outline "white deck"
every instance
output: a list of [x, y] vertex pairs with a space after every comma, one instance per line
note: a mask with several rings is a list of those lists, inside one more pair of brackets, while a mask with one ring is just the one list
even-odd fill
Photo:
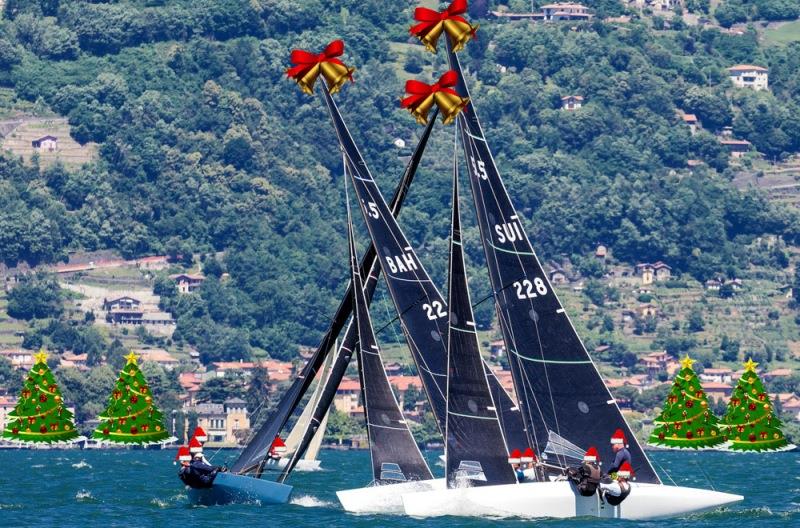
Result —
[[440, 489], [445, 489], [446, 484], [444, 479], [433, 479], [435, 480], [418, 481], [372, 486], [361, 488], [338, 491], [337, 496], [344, 510], [353, 513], [404, 514], [404, 508], [402, 499], [403, 495]]

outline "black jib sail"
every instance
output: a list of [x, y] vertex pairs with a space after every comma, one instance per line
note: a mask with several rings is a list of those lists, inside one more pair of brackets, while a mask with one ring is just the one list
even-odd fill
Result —
[[517, 483], [516, 476], [507, 459], [507, 449], [481, 357], [469, 292], [462, 247], [458, 198], [458, 172], [454, 158], [453, 185], [453, 200], [449, 272], [449, 308], [447, 378], [446, 460], [446, 474], [448, 487], [491, 485]]
[[[344, 338], [337, 351], [328, 377], [325, 382], [310, 422], [297, 449], [279, 477], [278, 482], [284, 482], [305, 452], [312, 440], [316, 431], [327, 412], [335, 396], [338, 386], [348, 367], [357, 341], [357, 329], [351, 322], [347, 328]], [[396, 189], [390, 205], [391, 213], [394, 218], [398, 215], [415, 175], [432, 130], [435, 120], [431, 119], [424, 131]], [[374, 250], [374, 246], [370, 243], [367, 254], [362, 261], [362, 268], [369, 268], [369, 274], [365, 281], [364, 293], [369, 307], [377, 286], [380, 270]]]
[[[500, 177], [471, 101], [458, 118], [458, 125], [488, 267], [500, 322], [511, 364], [517, 395], [533, 448], [542, 454], [551, 431], [584, 448], [596, 446], [604, 460], [614, 459], [608, 441], [617, 428], [622, 429], [629, 444], [638, 481], [656, 483], [661, 482], [624, 419], [550, 284], [526, 235], [521, 222]], [[457, 56], [448, 48], [449, 65], [458, 73], [457, 91], [463, 96], [470, 95]]]
[[372, 325], [360, 275], [357, 270], [357, 264], [352, 221], [348, 202], [348, 235], [350, 252], [351, 274], [354, 287], [354, 319], [358, 337], [357, 354], [364, 409], [370, 445], [374, 483], [379, 484], [393, 483], [412, 480], [429, 480], [433, 477], [412, 435], [396, 400], [384, 368], [382, 359]]
[[[352, 312], [352, 283], [348, 288], [326, 332], [317, 348], [300, 373], [286, 392], [276, 408], [261, 428], [247, 445], [231, 468], [232, 473], [254, 473], [260, 477], [263, 465], [275, 436], [280, 433], [308, 390]], [[395, 216], [399, 213], [424, 151], [433, 125], [433, 118], [430, 124], [425, 130], [394, 194], [391, 210]], [[373, 284], [377, 283], [376, 254], [374, 247], [371, 243], [362, 259], [360, 270], [361, 276]], [[338, 380], [333, 387], [333, 394], [328, 394], [330, 390], [326, 383], [320, 402], [327, 402], [321, 415], [315, 413], [311, 423], [318, 426], [329, 406], [338, 385]], [[313, 431], [308, 439], [304, 438], [301, 444], [302, 449], [298, 448], [299, 456], [292, 460], [291, 468], [279, 477], [283, 481], [307, 448], [313, 436]], [[337, 368], [338, 360], [333, 365], [330, 376], [338, 375], [340, 380], [347, 366]], [[322, 86], [326, 97], [330, 97], [327, 87]], [[367, 278], [374, 272], [376, 274], [373, 282]], [[366, 296], [371, 299], [372, 293]]]
[[[373, 245], [380, 247], [379, 255], [386, 282], [401, 323], [404, 334], [427, 395], [442, 432], [444, 431], [445, 414], [447, 314], [446, 303], [427, 273], [394, 217], [390, 213], [385, 201], [351, 136], [333, 100], [327, 93], [323, 91], [339, 139], [356, 193]], [[524, 430], [506, 430], [506, 436], [512, 445], [525, 442]], [[500, 405], [503, 409], [513, 409], [517, 407], [503, 390]]]

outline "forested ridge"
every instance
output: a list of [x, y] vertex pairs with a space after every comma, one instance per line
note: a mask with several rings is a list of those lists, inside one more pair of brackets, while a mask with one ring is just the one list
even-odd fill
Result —
[[[99, 159], [78, 170], [55, 165], [42, 170], [5, 153], [0, 159], [0, 258], [7, 264], [55, 262], [75, 250], [117, 249], [126, 257], [167, 252], [178, 254], [225, 252], [224, 261], [206, 260], [208, 276], [230, 273], [230, 281], [207, 280], [199, 296], [179, 297], [164, 283], [157, 284], [165, 306], [179, 318], [175, 339], [220, 350], [220, 358], [248, 357], [253, 346], [289, 358], [295, 344], [315, 345], [342, 292], [347, 271], [340, 156], [324, 107], [284, 78], [292, 48], [318, 50], [335, 37], [346, 40], [345, 61], [356, 68], [355, 81], [335, 97], [385, 194], [389, 195], [402, 170], [407, 152], [392, 145], [397, 137], [412, 147], [421, 129], [398, 105], [405, 78], [437, 76], [446, 69], [444, 57], [406, 46], [414, 2], [355, 1], [211, 0], [88, 2], [61, 0], [8, 0], [0, 28], [0, 83], [28, 101], [39, 101], [68, 118], [75, 140], [100, 143]], [[769, 159], [783, 159], [800, 150], [800, 45], [764, 48], [752, 31], [737, 36], [695, 26], [656, 32], [647, 22], [534, 25], [483, 18], [495, 2], [474, 2], [472, 16], [482, 26], [461, 57], [470, 72], [472, 94], [498, 164], [533, 242], [543, 257], [573, 256], [576, 263], [599, 243], [606, 244], [622, 262], [666, 260], [676, 270], [702, 279], [748, 265], [746, 247], [756, 235], [775, 234], [794, 245], [800, 238], [800, 219], [794, 210], [773, 205], [756, 192], [740, 192], [730, 184], [734, 171], [716, 135], [728, 125]], [[439, 284], [443, 284], [449, 213], [449, 175], [453, 128], [438, 128], [400, 220]], [[738, 63], [769, 66], [771, 92], [732, 90], [725, 68]], [[482, 256], [474, 226], [466, 230], [476, 299], [489, 292], [480, 267]], [[580, 112], [561, 111], [561, 96], [573, 94], [586, 98]], [[692, 137], [677, 111], [697, 114], [704, 129]], [[687, 160], [702, 160], [703, 166], [687, 171]], [[586, 1], [588, 5], [611, 11], [606, 2]], [[485, 323], [492, 315], [487, 302], [480, 314]]]

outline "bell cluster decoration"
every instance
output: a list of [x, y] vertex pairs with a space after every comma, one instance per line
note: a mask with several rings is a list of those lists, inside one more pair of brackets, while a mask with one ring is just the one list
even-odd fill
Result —
[[319, 76], [322, 75], [331, 94], [337, 93], [347, 80], [353, 81], [352, 75], [356, 69], [347, 66], [339, 58], [344, 52], [344, 41], [336, 40], [328, 44], [323, 52], [319, 54], [314, 54], [304, 50], [293, 50], [290, 57], [293, 66], [287, 69], [286, 73], [288, 77], [294, 79], [305, 94], [312, 95], [315, 83]]
[[449, 125], [468, 103], [470, 99], [461, 97], [452, 88], [459, 81], [456, 71], [451, 70], [442, 75], [436, 84], [430, 85], [417, 80], [408, 80], [405, 89], [409, 95], [401, 101], [401, 107], [406, 109], [414, 116], [418, 123], [423, 124], [427, 123], [430, 110], [435, 103], [442, 115], [442, 122]]
[[410, 28], [410, 33], [419, 39], [429, 52], [436, 53], [438, 41], [442, 33], [446, 33], [450, 41], [453, 53], [463, 49], [464, 45], [475, 36], [478, 26], [471, 24], [460, 15], [467, 12], [467, 0], [454, 0], [444, 11], [440, 12], [424, 7], [417, 7], [413, 16], [419, 23]]

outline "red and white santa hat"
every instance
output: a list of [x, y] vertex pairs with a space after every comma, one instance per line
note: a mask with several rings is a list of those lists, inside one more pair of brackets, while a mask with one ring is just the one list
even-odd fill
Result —
[[284, 442], [280, 437], [277, 434], [271, 445], [270, 452], [277, 454], [283, 453], [287, 451], [287, 448]]
[[531, 463], [535, 462], [537, 458], [532, 448], [528, 447], [521, 455], [520, 460], [523, 463]]
[[185, 446], [180, 446], [176, 455], [175, 460], [182, 462], [187, 462], [191, 461], [191, 455], [189, 447]]
[[625, 460], [620, 467], [617, 472], [617, 476], [622, 478], [629, 479], [634, 473], [632, 468], [630, 464]]
[[586, 452], [583, 457], [583, 461], [588, 462], [597, 462], [599, 458], [599, 453], [595, 447], [591, 446]]
[[521, 463], [521, 461], [522, 455], [520, 450], [519, 449], [515, 449], [509, 454], [508, 459], [508, 463], [511, 464], [517, 464]]
[[611, 437], [610, 442], [613, 445], [624, 445], [627, 447], [626, 437], [621, 429], [617, 429]]
[[190, 441], [189, 444], [189, 451], [192, 453], [202, 453], [203, 448], [201, 442], [197, 439], [198, 438], [193, 436]]
[[208, 440], [207, 434], [206, 433], [202, 427], [198, 426], [195, 430], [193, 435], [199, 442], [204, 443]]

